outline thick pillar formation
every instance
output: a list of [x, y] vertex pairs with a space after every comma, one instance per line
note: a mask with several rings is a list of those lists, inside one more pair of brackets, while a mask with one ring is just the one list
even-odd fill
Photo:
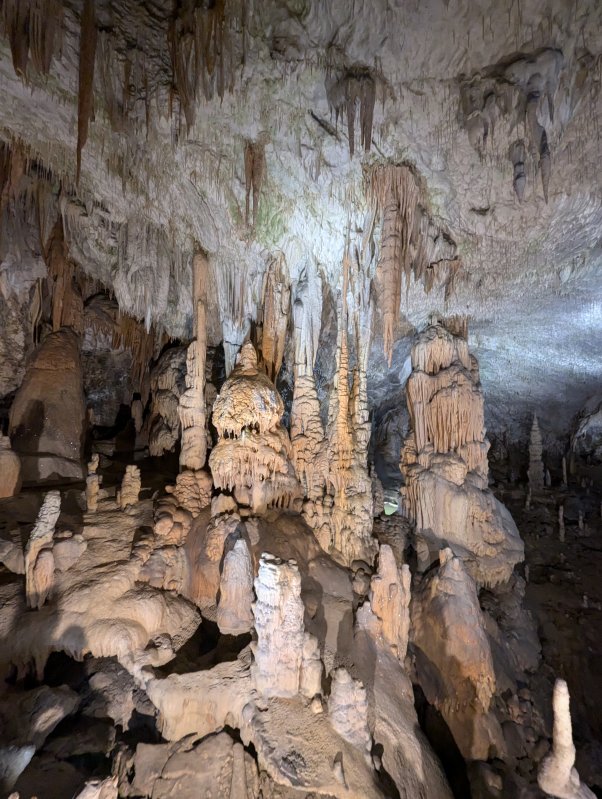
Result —
[[295, 560], [284, 561], [265, 552], [260, 559], [258, 574], [254, 582], [257, 599], [253, 607], [257, 640], [251, 644], [254, 656], [252, 675], [256, 690], [265, 697], [293, 697], [299, 693], [304, 641], [304, 607], [301, 597], [301, 578]]
[[403, 447], [401, 465], [406, 484], [404, 499], [416, 527], [421, 563], [425, 567], [434, 560], [439, 549], [448, 546], [467, 563], [468, 568], [480, 584], [494, 585], [509, 578], [515, 565], [524, 558], [523, 544], [508, 510], [497, 501], [488, 487], [487, 441], [485, 434], [482, 396], [476, 360], [469, 355], [467, 341], [449, 332], [442, 324], [433, 323], [417, 336], [412, 351], [412, 373], [408, 379], [407, 393], [412, 429]]
[[160, 457], [166, 452], [173, 451], [179, 436], [180, 427], [179, 406], [180, 397], [184, 390], [184, 377], [186, 365], [186, 350], [182, 347], [172, 347], [163, 353], [151, 371], [150, 382], [152, 397], [149, 424], [149, 454], [154, 457]]
[[[450, 548], [440, 552], [440, 567], [428, 575], [415, 590], [412, 605], [412, 641], [416, 654], [416, 666], [419, 679], [429, 702], [439, 709], [446, 721], [464, 757], [468, 759], [487, 759], [491, 748], [501, 737], [501, 731], [489, 711], [496, 684], [494, 665], [484, 617], [479, 605], [475, 583], [460, 559], [454, 556]], [[435, 681], [431, 678], [435, 674], [440, 676]]]
[[47, 336], [35, 353], [13, 402], [10, 413], [9, 433], [13, 448], [21, 459], [23, 480], [27, 482], [45, 479], [53, 475], [78, 479], [83, 477], [82, 452], [86, 411], [83, 387], [83, 372], [81, 363], [79, 338], [71, 329], [62, 329]]

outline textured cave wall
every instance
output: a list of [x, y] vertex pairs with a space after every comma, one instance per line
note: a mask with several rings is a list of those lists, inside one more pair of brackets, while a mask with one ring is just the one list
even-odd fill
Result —
[[[85, 273], [112, 287], [123, 311], [165, 328], [169, 336], [191, 335], [190, 262], [197, 246], [208, 252], [212, 273], [207, 343], [235, 351], [257, 316], [263, 273], [270, 254], [282, 252], [291, 276], [310, 269], [336, 295], [347, 228], [361, 237], [371, 225], [363, 168], [385, 161], [413, 163], [423, 181], [432, 218], [453, 241], [462, 265], [451, 291], [412, 280], [401, 291], [401, 316], [391, 367], [385, 362], [378, 319], [369, 367], [370, 399], [375, 407], [401, 391], [409, 334], [434, 310], [467, 315], [488, 404], [488, 426], [524, 432], [534, 409], [551, 437], [565, 430], [572, 415], [592, 391], [600, 370], [599, 237], [602, 207], [597, 180], [599, 162], [601, 7], [593, 0], [569, 6], [562, 0], [488, 1], [477, 9], [467, 0], [430, 0], [419, 5], [315, 0], [293, 5], [273, 1], [254, 5], [245, 16], [237, 2], [226, 3], [227, 67], [222, 91], [216, 83], [209, 92], [199, 76], [196, 99], [189, 101], [190, 78], [174, 72], [169, 43], [171, 11], [153, 4], [96, 2], [98, 38], [92, 87], [94, 118], [88, 120], [79, 181], [76, 186], [78, 111], [79, 34], [83, 2], [65, 2], [63, 43], [45, 76], [28, 66], [26, 82], [15, 73], [7, 40], [0, 40], [0, 76], [4, 91], [0, 123], [2, 140], [21, 140], [40, 165], [51, 169], [61, 184], [60, 204], [71, 254]], [[372, 148], [366, 152], [368, 94], [362, 94], [355, 127], [334, 112], [343, 89], [367, 79], [373, 86]], [[562, 54], [560, 71], [545, 79], [535, 125], [524, 106], [541, 51]], [[9, 313], [12, 364], [25, 339], [22, 308]], [[517, 139], [525, 141], [524, 185], [520, 202], [510, 148]], [[531, 139], [545, 129], [546, 144], [533, 151]], [[330, 367], [325, 358], [316, 368], [327, 383]], [[3, 257], [2, 272], [17, 270], [17, 262]], [[258, 202], [252, 215], [244, 207], [251, 192]], [[356, 142], [351, 158], [349, 132], [354, 127]], [[548, 172], [547, 203], [541, 178]]]

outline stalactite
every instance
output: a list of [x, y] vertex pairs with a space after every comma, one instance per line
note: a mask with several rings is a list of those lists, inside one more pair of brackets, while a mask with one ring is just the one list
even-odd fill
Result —
[[519, 202], [523, 201], [526, 184], [526, 173], [525, 166], [526, 152], [523, 140], [517, 140], [511, 144], [509, 151], [509, 158], [513, 165], [513, 187]]
[[9, 40], [14, 68], [17, 75], [26, 76], [29, 59], [36, 72], [48, 75], [53, 57], [61, 42], [63, 18], [63, 0], [4, 0], [2, 7], [2, 26], [4, 34]]
[[218, 0], [210, 4], [197, 5], [185, 0], [172, 21], [168, 33], [174, 87], [189, 130], [194, 123], [200, 86], [206, 99], [211, 99], [215, 91], [222, 100], [227, 89], [231, 92], [234, 77], [233, 52], [228, 21], [229, 17], [233, 16], [232, 3], [227, 0]]
[[95, 16], [94, 0], [84, 0], [84, 4], [81, 19], [79, 61], [78, 112], [77, 139], [77, 153], [76, 182], [79, 182], [81, 167], [81, 152], [87, 141], [89, 123], [93, 117], [94, 111], [94, 97], [93, 90], [97, 37], [97, 32]]
[[376, 83], [369, 70], [351, 70], [345, 74], [331, 86], [327, 92], [330, 107], [335, 110], [337, 121], [340, 113], [344, 110], [347, 118], [347, 125], [350, 156], [353, 157], [355, 149], [355, 129], [358, 104], [359, 106], [360, 138], [361, 144], [366, 152], [370, 151], [372, 143], [372, 136], [373, 118], [376, 95]]
[[245, 174], [246, 194], [245, 203], [245, 223], [249, 226], [250, 198], [252, 192], [252, 225], [256, 225], [259, 207], [259, 198], [261, 190], [265, 177], [266, 170], [265, 153], [265, 143], [261, 140], [256, 142], [247, 142], [245, 146], [244, 156]]
[[398, 323], [403, 281], [408, 288], [412, 274], [416, 281], [421, 280], [427, 293], [436, 285], [443, 285], [448, 293], [460, 268], [460, 262], [456, 255], [455, 245], [447, 234], [437, 228], [421, 204], [423, 191], [413, 170], [407, 165], [380, 164], [371, 168], [367, 175], [367, 194], [374, 210], [381, 215], [381, 242], [376, 277], [377, 290], [382, 311], [384, 347], [387, 360], [391, 364], [396, 327]]
[[271, 381], [275, 381], [280, 370], [284, 354], [285, 340], [289, 317], [290, 295], [290, 289], [284, 256], [280, 255], [272, 259], [264, 276], [262, 311], [263, 317], [261, 331], [261, 357]]
[[52, 285], [51, 291], [52, 301], [52, 330], [56, 331], [63, 327], [70, 327], [79, 334], [83, 333], [84, 321], [84, 311], [81, 291], [75, 279], [75, 266], [69, 257], [63, 229], [62, 220], [59, 216], [44, 252], [48, 273], [48, 278]]

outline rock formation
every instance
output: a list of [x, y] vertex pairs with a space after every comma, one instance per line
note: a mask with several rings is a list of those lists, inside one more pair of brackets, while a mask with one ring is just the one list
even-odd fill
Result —
[[[4, 0], [0, 16], [0, 431], [0, 512], [0, 790], [26, 798], [177, 799], [410, 799], [533, 799], [542, 792], [590, 799], [600, 788], [602, 613], [600, 586], [602, 407], [596, 384], [602, 371], [600, 132], [602, 125], [602, 5], [599, 0], [456, 3], [182, 0], [175, 3]], [[553, 749], [549, 674], [567, 674], [571, 690], [577, 761], [565, 686], [556, 686]], [[537, 408], [529, 454], [525, 424]]]
[[217, 624], [222, 633], [233, 635], [237, 635], [248, 632], [253, 628], [253, 619], [252, 607], [253, 599], [253, 567], [248, 547], [244, 538], [239, 538], [224, 558], [219, 591], [219, 602], [217, 610]]
[[25, 550], [25, 576], [27, 605], [32, 608], [41, 609], [52, 589], [54, 581], [54, 558], [52, 550], [55, 527], [59, 517], [61, 506], [61, 495], [59, 491], [51, 491], [46, 494]]
[[301, 579], [295, 561], [283, 562], [267, 553], [260, 560], [258, 574], [254, 582], [256, 599], [253, 609], [257, 639], [252, 645], [254, 660], [251, 671], [254, 684], [260, 694], [266, 696], [292, 697], [298, 695], [304, 643], [304, 607], [301, 598]]
[[118, 503], [123, 510], [138, 502], [141, 488], [141, 480], [140, 469], [135, 465], [127, 465], [125, 471], [117, 498]]
[[499, 747], [501, 732], [495, 719], [489, 712], [496, 685], [494, 665], [484, 617], [479, 606], [475, 583], [460, 558], [454, 556], [450, 548], [440, 552], [440, 569], [430, 573], [413, 597], [412, 610], [412, 640], [417, 653], [416, 666], [428, 700], [439, 709], [453, 733], [456, 742], [466, 759], [487, 759], [492, 748]]
[[83, 379], [78, 336], [69, 329], [63, 329], [49, 335], [36, 351], [11, 407], [9, 433], [13, 448], [20, 458], [22, 465], [22, 477], [25, 482], [45, 479], [53, 475], [69, 478], [79, 478], [83, 477], [82, 460], [82, 451], [85, 415], [85, 405], [83, 391]]
[[236, 368], [225, 383], [214, 405], [212, 420], [220, 438], [210, 455], [209, 464], [216, 487], [233, 493], [238, 503], [249, 506], [255, 514], [264, 513], [268, 507], [291, 508], [299, 496], [299, 488], [291, 460], [291, 447], [288, 433], [281, 425], [281, 418], [284, 410], [282, 401], [270, 380], [258, 369], [256, 352], [252, 344], [248, 341], [242, 348]]
[[479, 584], [492, 585], [507, 580], [515, 564], [523, 560], [523, 546], [511, 516], [488, 489], [487, 441], [485, 437], [482, 394], [475, 360], [469, 356], [467, 342], [447, 331], [442, 324], [430, 324], [416, 339], [412, 349], [412, 372], [407, 384], [407, 396], [413, 430], [404, 444], [401, 467], [406, 480], [405, 495], [411, 516], [415, 523], [417, 536], [425, 541], [423, 568], [429, 565], [439, 547], [448, 546], [465, 561]]
[[205, 406], [206, 323], [206, 300], [207, 258], [200, 253], [195, 255], [193, 262], [193, 308], [195, 321], [194, 330], [196, 338], [188, 347], [186, 357], [186, 375], [185, 380], [186, 390], [180, 395], [178, 411], [181, 427], [180, 467], [192, 470], [201, 470], [205, 464], [207, 445]]
[[529, 466], [528, 473], [529, 485], [532, 492], [541, 490], [544, 486], [545, 471], [542, 459], [542, 439], [537, 416], [538, 415], [534, 415], [530, 433], [529, 450]]
[[595, 794], [580, 782], [579, 775], [574, 767], [576, 752], [573, 741], [570, 708], [570, 699], [567, 685], [564, 680], [557, 679], [554, 686], [553, 701], [554, 722], [552, 751], [541, 763], [538, 774], [538, 784], [545, 793], [559, 799], [594, 799]]
[[21, 486], [21, 463], [17, 454], [11, 450], [11, 446], [10, 437], [0, 434], [0, 499], [13, 496], [19, 493]]
[[352, 678], [345, 668], [337, 668], [332, 675], [331, 690], [328, 700], [328, 713], [333, 727], [344, 739], [369, 755], [372, 742], [367, 720], [368, 714], [368, 706], [365, 689], [361, 682]]
[[149, 452], [151, 456], [160, 456], [165, 452], [173, 450], [180, 434], [179, 397], [184, 393], [185, 373], [187, 353], [186, 349], [181, 347], [172, 347], [164, 352], [151, 372], [150, 381], [150, 388], [152, 397], [149, 420]]
[[86, 479], [86, 499], [87, 509], [89, 513], [93, 513], [97, 511], [100, 487], [102, 479], [97, 472], [99, 465], [99, 454], [93, 454], [88, 466], [88, 473]]
[[382, 544], [379, 549], [378, 562], [378, 572], [372, 578], [370, 586], [370, 604], [371, 610], [380, 621], [382, 636], [402, 664], [405, 658], [408, 643], [410, 624], [409, 608], [411, 595], [410, 591], [411, 577], [409, 566], [404, 563], [400, 570], [396, 564], [394, 555], [390, 545]]

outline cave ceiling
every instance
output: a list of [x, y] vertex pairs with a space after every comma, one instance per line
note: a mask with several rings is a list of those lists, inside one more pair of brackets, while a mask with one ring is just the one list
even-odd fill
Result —
[[[405, 281], [391, 367], [386, 361], [378, 311], [369, 368], [370, 400], [377, 406], [399, 395], [406, 375], [411, 333], [433, 313], [468, 316], [471, 345], [480, 362], [490, 428], [525, 428], [530, 411], [539, 411], [545, 433], [563, 428], [598, 384], [601, 364], [602, 322], [600, 145], [602, 36], [602, 5], [596, 0], [422, 0], [294, 0], [212, 3], [210, 26], [198, 31], [194, 8], [184, 3], [97, 1], [92, 7], [97, 31], [91, 114], [77, 180], [78, 102], [81, 133], [80, 29], [85, 4], [73, 1], [45, 5], [64, 11], [47, 76], [28, 61], [24, 76], [16, 73], [8, 36], [0, 39], [0, 137], [21, 147], [40, 173], [48, 170], [72, 256], [83, 270], [113, 290], [121, 308], [181, 339], [192, 334], [191, 259], [198, 247], [208, 253], [214, 276], [208, 342], [242, 344], [248, 320], [257, 317], [263, 273], [272, 259], [283, 257], [291, 284], [314, 280], [317, 317], [327, 299], [340, 293], [342, 259], [347, 246], [369, 261], [377, 259], [380, 231], [366, 191], [368, 173], [380, 163], [409, 164], [418, 176], [434, 239], [432, 269], [453, 260], [453, 279]], [[40, 275], [40, 256], [26, 231], [21, 242], [4, 242], [0, 270], [2, 294], [25, 292]], [[357, 97], [355, 120], [348, 126], [346, 97]], [[201, 62], [195, 64], [194, 36], [205, 42]], [[17, 5], [4, 2], [5, 19]]]

